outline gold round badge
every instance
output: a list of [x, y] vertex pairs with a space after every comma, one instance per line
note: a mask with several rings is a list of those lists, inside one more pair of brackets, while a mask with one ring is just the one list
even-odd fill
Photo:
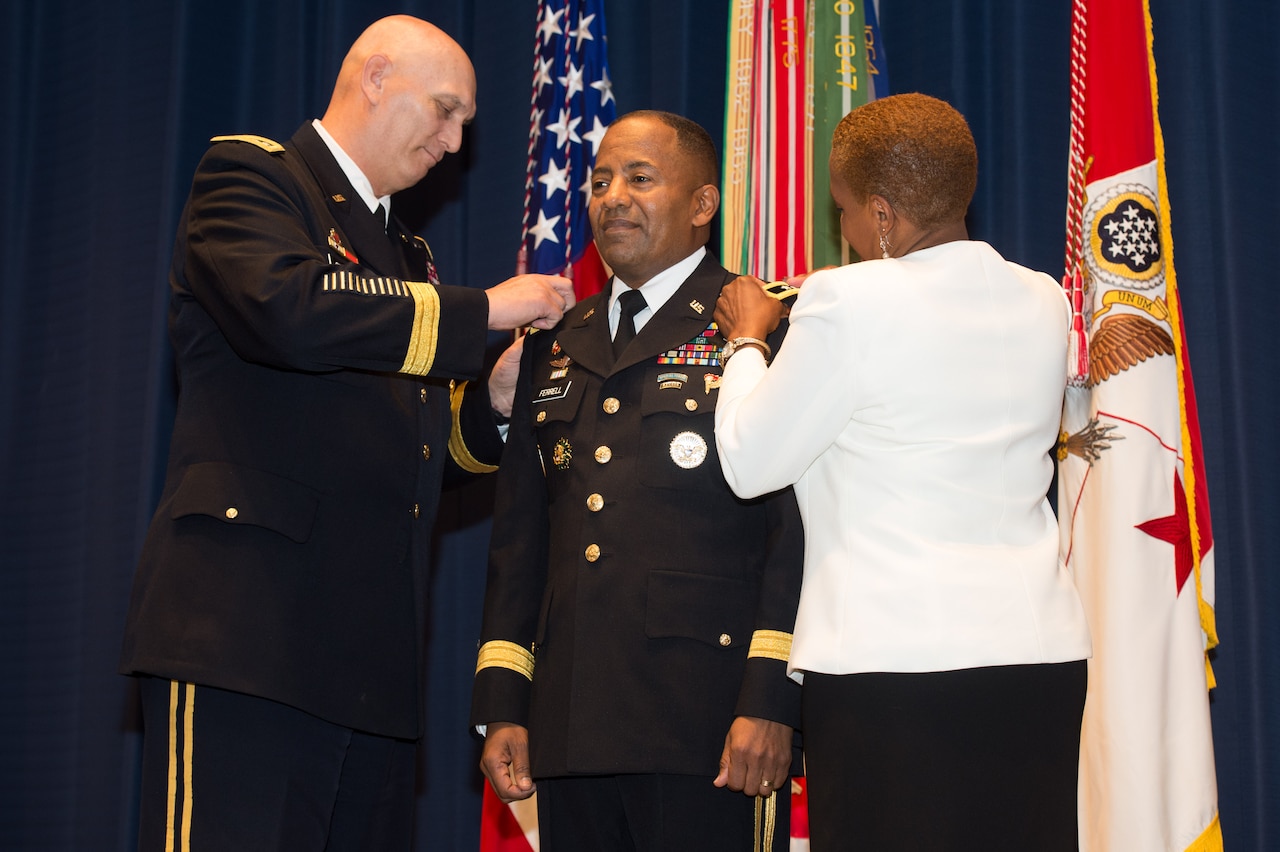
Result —
[[680, 433], [673, 438], [669, 446], [670, 456], [676, 465], [684, 469], [692, 469], [697, 467], [705, 461], [708, 451], [707, 443], [700, 434], [692, 431], [686, 431]]

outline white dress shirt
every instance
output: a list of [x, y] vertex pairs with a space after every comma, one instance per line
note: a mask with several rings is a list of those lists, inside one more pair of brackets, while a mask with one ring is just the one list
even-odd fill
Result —
[[[654, 276], [639, 288], [646, 301], [646, 307], [637, 313], [633, 320], [634, 328], [637, 334], [648, 321], [679, 288], [698, 267], [707, 253], [705, 247], [699, 247], [693, 254]], [[611, 338], [616, 336], [621, 310], [618, 300], [620, 294], [632, 288], [620, 278], [615, 275], [609, 299], [609, 317]]]

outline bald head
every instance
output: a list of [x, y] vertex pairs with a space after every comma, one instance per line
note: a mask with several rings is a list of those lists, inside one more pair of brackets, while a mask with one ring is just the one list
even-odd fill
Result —
[[414, 186], [447, 153], [457, 151], [461, 144], [462, 129], [475, 114], [475, 75], [470, 60], [460, 46], [444, 32], [428, 22], [403, 14], [377, 20], [360, 35], [343, 61], [328, 109], [321, 120], [326, 129], [371, 180], [376, 194], [384, 195]]

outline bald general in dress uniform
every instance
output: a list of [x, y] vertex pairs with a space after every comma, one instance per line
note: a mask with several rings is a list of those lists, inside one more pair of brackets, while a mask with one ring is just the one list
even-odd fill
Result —
[[[719, 200], [714, 147], [701, 127], [677, 116], [649, 112], [626, 115], [609, 127], [598, 153], [592, 180], [591, 220], [596, 242], [615, 275], [608, 290], [581, 302], [556, 329], [528, 336], [499, 482], [481, 646], [473, 702], [473, 723], [488, 729], [483, 768], [502, 799], [529, 797], [536, 778], [542, 850], [751, 849], [757, 816], [777, 807], [784, 849], [793, 727], [798, 724], [799, 690], [784, 674], [801, 580], [802, 528], [790, 489], [747, 502], [734, 497], [721, 473], [712, 431], [724, 343], [711, 319], [720, 288], [733, 278], [704, 248]], [[613, 328], [625, 338], [629, 330], [618, 296], [642, 294], [634, 339], [614, 357]]]
[[426, 245], [386, 213], [390, 194], [417, 183], [446, 152], [456, 151], [475, 108], [474, 73], [462, 48], [428, 22], [399, 16], [375, 22], [350, 49], [323, 120], [304, 124], [286, 144], [248, 135], [216, 139], [200, 163], [179, 228], [172, 267], [169, 321], [180, 385], [167, 477], [139, 562], [124, 639], [121, 670], [141, 676], [145, 728], [139, 845], [144, 849], [273, 850], [407, 849], [412, 841], [415, 741], [424, 733], [424, 644], [431, 531], [445, 476], [492, 469], [503, 448], [491, 407], [500, 405], [480, 381], [488, 330], [558, 320], [572, 296], [568, 280], [528, 275], [486, 290], [439, 284]]

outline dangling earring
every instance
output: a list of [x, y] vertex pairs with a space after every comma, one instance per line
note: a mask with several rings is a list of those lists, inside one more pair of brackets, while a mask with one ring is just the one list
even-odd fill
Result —
[[882, 259], [890, 259], [890, 250], [891, 246], [888, 242], [886, 233], [882, 232], [879, 239], [879, 245], [882, 251]]

